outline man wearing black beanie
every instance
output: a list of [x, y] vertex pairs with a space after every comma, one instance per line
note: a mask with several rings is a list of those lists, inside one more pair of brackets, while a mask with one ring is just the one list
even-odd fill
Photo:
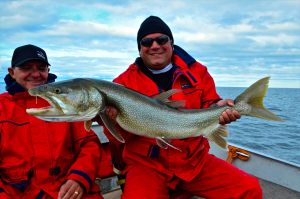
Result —
[[137, 41], [139, 52], [140, 50], [140, 42], [143, 37], [149, 34], [154, 33], [160, 33], [164, 34], [168, 36], [173, 43], [174, 41], [173, 36], [171, 31], [168, 25], [158, 17], [154, 16], [150, 16], [142, 23], [139, 30], [138, 29], [137, 37]]
[[[156, 139], [135, 135], [125, 131], [121, 132], [126, 142], [122, 145], [112, 137], [106, 129], [105, 133], [109, 139], [113, 149], [112, 153], [115, 170], [126, 177], [122, 199], [149, 199], [188, 198], [192, 195], [208, 198], [262, 198], [262, 191], [257, 179], [214, 156], [209, 154], [209, 141], [203, 136], [181, 139], [174, 139], [170, 140]], [[185, 101], [184, 109], [200, 109], [212, 106], [234, 105], [233, 100], [222, 100], [217, 93], [214, 82], [206, 67], [197, 61], [185, 51], [174, 43], [173, 35], [169, 27], [163, 20], [156, 16], [150, 16], [143, 21], [137, 33], [137, 42], [140, 57], [136, 58], [135, 62], [113, 81], [148, 96], [154, 96], [171, 89], [179, 89], [183, 91], [168, 98], [172, 100]], [[240, 118], [240, 114], [236, 111], [226, 110], [220, 116], [219, 124], [224, 125]], [[117, 112], [116, 108], [110, 107], [107, 112], [111, 119], [116, 118]], [[172, 145], [182, 150], [180, 151], [168, 146]], [[177, 194], [180, 192], [188, 193], [188, 195]]]

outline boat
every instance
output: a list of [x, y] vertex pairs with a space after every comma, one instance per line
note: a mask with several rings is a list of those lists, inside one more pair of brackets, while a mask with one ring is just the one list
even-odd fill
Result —
[[[263, 190], [263, 199], [300, 199], [300, 165], [263, 154], [252, 149], [250, 149], [240, 146], [229, 144], [228, 151], [222, 149], [213, 143], [210, 143], [211, 146], [210, 153], [220, 158], [230, 162], [234, 165], [250, 174], [256, 176], [259, 180]], [[118, 184], [118, 179], [114, 174], [97, 180], [100, 187], [101, 187], [102, 193], [105, 199], [117, 199], [121, 198], [121, 190]], [[105, 149], [108, 148], [108, 141], [102, 131], [102, 127], [93, 124], [93, 129], [100, 139]], [[192, 199], [199, 199], [199, 197], [192, 197]]]

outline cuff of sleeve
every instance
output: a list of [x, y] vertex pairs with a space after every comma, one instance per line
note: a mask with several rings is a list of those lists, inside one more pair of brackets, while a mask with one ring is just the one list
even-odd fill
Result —
[[71, 179], [77, 181], [81, 183], [81, 185], [83, 185], [86, 191], [86, 192], [90, 192], [89, 191], [91, 188], [93, 184], [93, 182], [91, 178], [85, 173], [79, 170], [71, 170], [70, 174], [68, 178], [69, 179]]

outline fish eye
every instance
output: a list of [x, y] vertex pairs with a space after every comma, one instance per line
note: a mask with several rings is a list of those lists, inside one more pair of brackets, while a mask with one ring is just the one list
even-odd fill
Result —
[[56, 89], [55, 87], [54, 92], [57, 94], [61, 93], [61, 89], [57, 88]]

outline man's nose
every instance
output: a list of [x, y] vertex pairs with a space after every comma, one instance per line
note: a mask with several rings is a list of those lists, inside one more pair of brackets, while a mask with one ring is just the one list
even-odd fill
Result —
[[31, 75], [36, 75], [36, 76], [40, 75], [41, 71], [42, 72], [39, 68], [39, 67], [35, 65], [36, 66], [32, 66], [30, 71]]
[[154, 40], [151, 46], [151, 48], [158, 48], [162, 45], [160, 45], [155, 41]]

